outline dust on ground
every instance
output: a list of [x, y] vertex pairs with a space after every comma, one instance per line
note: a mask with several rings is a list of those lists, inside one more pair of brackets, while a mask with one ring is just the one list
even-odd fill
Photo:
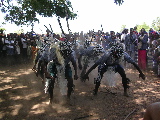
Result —
[[114, 120], [122, 120], [126, 119], [131, 120], [138, 120], [142, 119], [146, 108], [149, 104], [155, 102], [160, 101], [160, 79], [151, 72], [149, 71], [143, 72], [146, 76], [146, 80], [140, 79], [137, 70], [131, 69], [126, 69], [127, 77], [131, 80], [129, 92], [130, 97], [123, 96], [123, 88], [121, 84], [121, 79], [119, 75], [115, 75], [120, 84], [115, 87], [109, 87], [105, 86], [105, 77], [103, 78], [102, 83], [97, 96], [93, 96], [92, 92], [94, 88], [94, 78], [97, 74], [95, 69], [92, 73], [91, 72], [89, 81], [83, 82], [79, 80], [74, 80], [75, 88], [74, 92], [71, 96], [71, 100], [66, 102], [66, 99], [60, 95], [59, 89], [57, 84], [55, 85], [54, 94], [54, 98], [52, 106], [48, 104], [48, 95], [44, 93], [44, 85], [39, 77], [36, 77], [35, 73], [32, 71], [33, 63], [23, 64], [7, 66], [1, 66], [0, 69], [0, 119], [5, 120], [80, 120], [93, 120], [97, 119]]

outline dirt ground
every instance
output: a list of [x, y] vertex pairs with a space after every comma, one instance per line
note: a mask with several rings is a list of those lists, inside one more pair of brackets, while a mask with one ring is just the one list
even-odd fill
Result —
[[[93, 78], [96, 77], [96, 70], [90, 74], [90, 80], [83, 83], [79, 80], [74, 80], [75, 88], [74, 93], [72, 94], [70, 102], [66, 102], [66, 100], [60, 94], [59, 90], [58, 85], [55, 85], [54, 94], [54, 99], [52, 105], [48, 104], [48, 95], [44, 93], [44, 84], [42, 84], [41, 79], [35, 75], [31, 68], [34, 66], [31, 62], [26, 64], [22, 64], [2, 65], [0, 67], [0, 119], [3, 120], [80, 120], [128, 120], [142, 120], [146, 107], [151, 103], [155, 102], [160, 101], [160, 78], [156, 77], [153, 73], [148, 71], [144, 72], [146, 76], [146, 80], [140, 79], [137, 71], [132, 69], [125, 69], [126, 71], [127, 77], [131, 79], [130, 87], [129, 92], [130, 97], [123, 96], [123, 88], [121, 83], [115, 87], [107, 87], [105, 81], [105, 76], [102, 83], [97, 96], [92, 96], [92, 91], [94, 88], [94, 82]], [[119, 75], [116, 75], [116, 79], [120, 82], [122, 81]]]

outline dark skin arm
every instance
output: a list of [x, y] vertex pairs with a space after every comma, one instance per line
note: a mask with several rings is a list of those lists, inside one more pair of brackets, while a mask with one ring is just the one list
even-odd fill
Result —
[[[99, 65], [95, 63], [86, 73], [83, 77], [85, 79], [89, 79], [88, 75], [89, 75], [90, 72], [98, 66]], [[132, 63], [134, 66], [139, 72], [140, 73], [139, 76], [140, 77], [144, 80], [145, 80], [145, 76], [140, 69], [137, 64], [133, 63]]]
[[78, 58], [78, 66], [80, 70], [82, 70], [82, 66], [81, 62], [82, 58], [82, 56], [81, 54]]
[[99, 65], [95, 63], [86, 73], [83, 77], [83, 79], [89, 79], [88, 75], [89, 75], [90, 72], [98, 66]]
[[134, 66], [139, 72], [140, 73], [139, 76], [140, 77], [144, 80], [145, 80], [145, 76], [140, 69], [136, 63], [132, 63]]
[[71, 59], [72, 64], [75, 71], [74, 80], [77, 80], [78, 79], [77, 68], [77, 64], [75, 60], [73, 59], [75, 58]]
[[130, 56], [125, 53], [124, 59], [126, 60], [124, 61], [128, 61], [126, 62], [133, 64], [131, 65], [135, 65], [134, 66], [138, 71], [140, 73], [139, 76], [140, 77], [144, 80], [145, 80], [145, 76], [139, 67], [135, 62], [134, 60], [133, 62], [133, 60]]
[[45, 69], [45, 77], [49, 79], [54, 79], [54, 77], [52, 77]]
[[38, 78], [38, 75], [40, 70], [40, 66], [42, 62], [43, 61], [39, 60], [38, 67], [36, 75]]

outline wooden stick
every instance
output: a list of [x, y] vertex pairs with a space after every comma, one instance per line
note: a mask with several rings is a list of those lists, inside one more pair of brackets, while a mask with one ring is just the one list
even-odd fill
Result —
[[105, 91], [101, 91], [99, 92], [107, 93], [115, 95], [116, 95], [118, 94], [111, 91], [109, 89], [105, 89], [108, 91], [103, 92]]
[[124, 120], [127, 120], [128, 117], [136, 111], [136, 109], [135, 109], [130, 113], [128, 114]]
[[87, 115], [82, 117], [76, 118], [73, 120], [83, 119], [91, 116], [93, 115]]

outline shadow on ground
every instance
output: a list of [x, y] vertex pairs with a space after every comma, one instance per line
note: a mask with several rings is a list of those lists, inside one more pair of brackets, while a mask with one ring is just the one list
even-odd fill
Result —
[[92, 91], [94, 88], [94, 84], [93, 80], [96, 75], [96, 70], [90, 74], [90, 80], [82, 83], [79, 79], [74, 81], [75, 86], [75, 90], [71, 98], [70, 102], [66, 102], [66, 100], [60, 95], [58, 86], [55, 84], [54, 95], [54, 100], [52, 105], [48, 105], [48, 95], [44, 93], [44, 85], [39, 77], [36, 77], [35, 73], [31, 69], [33, 65], [31, 63], [25, 64], [21, 64], [13, 65], [9, 66], [1, 65], [0, 74], [0, 119], [5, 120], [70, 120], [79, 120], [77, 119], [86, 120], [96, 119], [117, 120], [124, 120], [128, 115], [128, 119], [137, 120], [142, 118], [146, 108], [150, 103], [160, 101], [160, 87], [160, 83], [159, 79], [153, 73], [149, 72], [145, 72], [146, 76], [146, 80], [145, 81], [139, 78], [136, 70], [126, 69], [126, 74], [131, 80], [130, 87], [129, 91], [130, 97], [123, 96], [123, 88], [121, 84], [121, 79], [119, 75], [116, 75], [116, 79], [119, 79], [119, 84], [115, 87], [109, 87], [104, 84], [103, 81], [105, 81], [105, 77], [104, 77], [100, 88], [97, 96], [92, 96]]

